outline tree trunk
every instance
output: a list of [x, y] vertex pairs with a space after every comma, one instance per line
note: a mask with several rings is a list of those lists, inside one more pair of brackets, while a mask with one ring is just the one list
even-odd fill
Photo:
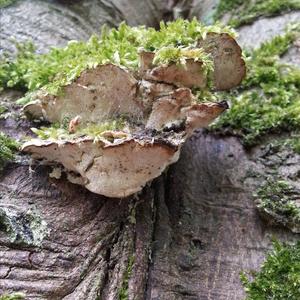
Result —
[[[255, 188], [255, 180], [249, 176], [249, 170], [264, 170], [265, 166], [258, 159], [261, 155], [258, 148], [247, 153], [236, 137], [219, 137], [205, 131], [198, 131], [184, 146], [180, 160], [163, 175], [144, 188], [143, 193], [124, 199], [109, 199], [92, 193], [63, 179], [50, 179], [48, 167], [31, 163], [28, 156], [18, 156], [17, 162], [11, 164], [6, 167], [0, 178], [0, 293], [22, 291], [28, 299], [108, 299], [152, 299], [161, 300], [184, 299], [194, 300], [199, 299], [227, 300], [242, 299], [244, 294], [239, 278], [240, 271], [259, 267], [270, 244], [271, 236], [275, 235], [282, 240], [295, 239], [291, 233], [283, 229], [270, 227], [262, 222], [256, 210], [252, 195]], [[51, 45], [63, 45], [70, 39], [85, 39], [103, 23], [114, 26], [125, 19], [131, 25], [143, 24], [157, 26], [160, 20], [174, 16], [174, 7], [186, 7], [180, 11], [187, 15], [197, 14], [190, 11], [192, 1], [128, 1], [124, 0], [96, 1], [83, 1], [36, 1], [21, 1], [1, 11], [1, 48], [12, 50], [11, 34], [19, 41], [32, 38], [42, 53]], [[1, 101], [11, 102], [11, 109], [17, 114], [0, 121], [0, 130], [14, 137], [19, 137], [29, 134], [32, 123], [18, 117], [21, 110], [12, 103], [21, 94], [10, 91], [1, 94]]]

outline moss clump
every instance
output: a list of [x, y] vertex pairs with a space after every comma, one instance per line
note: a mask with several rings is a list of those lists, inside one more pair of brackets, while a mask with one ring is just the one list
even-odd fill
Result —
[[19, 144], [14, 140], [5, 135], [4, 133], [0, 132], [0, 171], [1, 171], [6, 163], [14, 159], [14, 153], [18, 150]]
[[0, 208], [0, 226], [3, 232], [5, 232], [8, 239], [10, 243], [17, 245], [34, 246], [41, 246], [42, 242], [49, 232], [48, 228], [46, 223], [37, 212], [38, 211], [30, 210], [21, 212], [17, 212], [12, 209], [8, 208]]
[[282, 300], [296, 300], [300, 299], [300, 241], [293, 245], [283, 244], [277, 241], [273, 241], [274, 250], [270, 253], [269, 253], [259, 272], [251, 272], [251, 274], [241, 273], [241, 280], [244, 286], [247, 295], [246, 300], [263, 300], [267, 299]]
[[12, 4], [18, 0], [0, 0], [0, 8], [3, 8], [8, 6]]
[[6, 294], [0, 295], [0, 300], [18, 300], [25, 299], [25, 294], [21, 293], [17, 292], [19, 293], [16, 293]]
[[209, 54], [205, 53], [203, 49], [199, 48], [180, 48], [172, 46], [166, 46], [168, 47], [163, 47], [155, 53], [154, 59], [153, 62], [155, 64], [169, 64], [173, 62], [175, 63], [184, 65], [185, 64], [187, 59], [192, 59], [195, 61], [201, 61], [205, 67], [207, 71], [212, 71], [213, 69], [213, 63]]
[[242, 0], [220, 0], [214, 16], [214, 17], [216, 20], [221, 18], [225, 13], [233, 11], [243, 4], [246, 1]]
[[255, 195], [258, 201], [257, 207], [262, 213], [270, 218], [277, 223], [287, 226], [291, 228], [295, 228], [300, 227], [300, 208], [295, 205], [295, 200], [300, 199], [300, 192], [298, 191], [287, 182], [282, 180], [269, 179], [267, 182], [260, 187]]
[[300, 137], [294, 137], [296, 138], [292, 138], [287, 141], [287, 144], [290, 145], [290, 146], [293, 150], [295, 153], [300, 154]]
[[129, 279], [131, 275], [133, 269], [134, 261], [134, 256], [131, 256], [129, 259], [127, 268], [125, 273], [123, 277], [123, 281], [122, 286], [119, 290], [118, 293], [118, 299], [121, 300], [127, 300], [129, 299], [128, 290], [128, 285]]
[[1, 119], [1, 114], [2, 114], [7, 111], [7, 108], [3, 106], [0, 105], [0, 117]]
[[262, 16], [270, 16], [278, 14], [284, 12], [292, 10], [296, 10], [300, 9], [300, 2], [297, 0], [288, 0], [284, 1], [280, 0], [256, 0], [252, 1], [234, 0], [221, 0], [215, 15], [215, 19], [221, 18], [225, 13], [229, 12], [233, 16], [229, 22], [229, 25], [236, 27], [253, 22], [256, 19]]
[[30, 128], [40, 139], [45, 140], [51, 140], [55, 141], [59, 140], [63, 141], [64, 140], [70, 140], [82, 137], [90, 137], [96, 139], [101, 138], [104, 132], [107, 131], [119, 130], [125, 127], [125, 121], [122, 119], [117, 119], [103, 122], [98, 124], [89, 124], [78, 128], [75, 133], [69, 133], [68, 129], [68, 124], [63, 122], [62, 121], [62, 125], [55, 124], [50, 127], [41, 127], [40, 129], [34, 128]]
[[[161, 22], [159, 30], [142, 26], [136, 27], [131, 27], [123, 23], [116, 29], [109, 30], [105, 27], [102, 28], [101, 36], [93, 35], [87, 42], [79, 41], [71, 41], [66, 48], [53, 48], [46, 54], [35, 54], [35, 49], [32, 43], [17, 44], [18, 52], [16, 57], [13, 61], [5, 54], [0, 63], [0, 88], [5, 88], [14, 87], [32, 92], [38, 89], [42, 88], [50, 94], [56, 95], [60, 91], [61, 87], [67, 85], [79, 76], [84, 69], [94, 68], [98, 65], [111, 63], [135, 70], [138, 66], [139, 52], [142, 48], [147, 51], [157, 51], [161, 50], [165, 54], [156, 56], [156, 63], [158, 64], [173, 60], [183, 62], [184, 58], [189, 54], [195, 59], [200, 59], [204, 58], [204, 63], [208, 62], [208, 57], [201, 51], [192, 50], [168, 51], [167, 52], [161, 49], [186, 48], [195, 48], [197, 40], [205, 38], [208, 32], [226, 32], [232, 34], [234, 33], [224, 26], [215, 25], [213, 26], [204, 26], [195, 19], [191, 21], [179, 19], [175, 21], [167, 23]], [[29, 94], [25, 102], [34, 96]], [[208, 64], [209, 69], [212, 64]]]
[[300, 155], [300, 137], [299, 135], [295, 135], [293, 136], [288, 138], [284, 137], [280, 139], [280, 138], [276, 140], [269, 144], [271, 146], [272, 150], [275, 150], [276, 152], [280, 150], [287, 149], [291, 150], [295, 153]]
[[259, 48], [246, 55], [248, 73], [240, 89], [229, 93], [223, 93], [218, 96], [222, 99], [227, 99], [231, 101], [231, 108], [212, 128], [225, 130], [233, 134], [240, 136], [245, 145], [252, 146], [260, 142], [260, 138], [265, 134], [271, 132], [276, 132], [280, 130], [295, 131], [300, 130], [300, 70], [290, 65], [287, 65], [280, 62], [280, 56], [284, 54], [293, 42], [299, 35], [300, 30], [299, 25], [294, 25], [289, 28], [285, 34], [276, 37]]

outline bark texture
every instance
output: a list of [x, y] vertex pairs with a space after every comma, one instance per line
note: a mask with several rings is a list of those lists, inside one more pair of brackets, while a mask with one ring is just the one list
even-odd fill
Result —
[[37, 45], [39, 51], [44, 52], [48, 50], [50, 46], [64, 46], [68, 40], [84, 40], [89, 38], [92, 33], [98, 33], [101, 26], [105, 24], [111, 27], [116, 26], [124, 20], [130, 25], [138, 25], [142, 24], [150, 26], [158, 26], [159, 22], [169, 10], [165, 5], [165, 1], [155, 0], [146, 1], [132, 0], [129, 2], [126, 0], [75, 0], [71, 1], [57, 0], [39, 1], [41, 0], [18, 0], [15, 4], [0, 10], [1, 28], [0, 32], [1, 44], [0, 49], [5, 49], [13, 52], [14, 44], [10, 37], [13, 37], [19, 42], [26, 41], [30, 39]]
[[[263, 152], [255, 149], [250, 153], [245, 151], [238, 139], [231, 137], [218, 137], [200, 130], [184, 145], [180, 161], [135, 197], [119, 200], [102, 197], [70, 183], [65, 179], [49, 179], [49, 169], [40, 165], [30, 165], [29, 157], [19, 156], [16, 162], [7, 166], [0, 178], [0, 293], [20, 291], [26, 293], [26, 299], [69, 299], [88, 300], [101, 299], [105, 300], [120, 299], [140, 299], [171, 300], [176, 299], [199, 300], [238, 300], [244, 297], [238, 273], [244, 269], [257, 269], [263, 260], [266, 250], [270, 248], [272, 234], [281, 240], [292, 240], [298, 237], [285, 229], [270, 227], [261, 220], [255, 208], [252, 195], [256, 185], [255, 180], [249, 174], [251, 170], [264, 172], [271, 169]], [[85, 39], [104, 22], [115, 25], [125, 18], [131, 24], [157, 25], [160, 18], [171, 16], [181, 1], [125, 1], [75, 1], [70, 4], [65, 1], [21, 1], [1, 11], [1, 48], [12, 49], [8, 37], [14, 34], [19, 41], [31, 37], [38, 43], [41, 52], [54, 44], [61, 45], [71, 38]], [[20, 117], [19, 108], [10, 103], [13, 114], [5, 119], [0, 119], [0, 130], [16, 137], [29, 134], [32, 124]], [[1, 95], [1, 101], [12, 102], [19, 94], [11, 92]], [[300, 165], [294, 162], [296, 168]]]

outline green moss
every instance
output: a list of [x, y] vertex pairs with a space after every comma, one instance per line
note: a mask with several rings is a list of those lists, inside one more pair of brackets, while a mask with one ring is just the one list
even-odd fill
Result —
[[288, 0], [284, 1], [280, 0], [256, 0], [252, 1], [234, 0], [221, 0], [218, 7], [215, 15], [215, 19], [221, 18], [225, 13], [229, 13], [233, 16], [229, 22], [229, 25], [236, 27], [253, 22], [253, 21], [262, 16], [269, 16], [276, 15], [280, 13], [292, 10], [296, 10], [300, 9], [300, 4], [299, 0]]
[[32, 128], [32, 130], [40, 139], [45, 140], [70, 140], [75, 139], [81, 137], [90, 137], [96, 139], [102, 137], [103, 132], [113, 130], [118, 130], [122, 129], [125, 125], [125, 121], [122, 119], [112, 120], [103, 122], [98, 124], [89, 124], [83, 127], [79, 127], [76, 133], [69, 133], [68, 129], [68, 120], [62, 122], [62, 126], [55, 124], [50, 127], [41, 127], [40, 129]]
[[213, 62], [210, 55], [203, 51], [203, 49], [196, 48], [180, 48], [172, 46], [166, 46], [168, 47], [163, 47], [155, 53], [155, 54], [153, 62], [155, 64], [169, 64], [173, 62], [183, 65], [185, 64], [187, 59], [192, 59], [195, 61], [201, 61], [203, 64], [204, 68], [208, 71], [212, 71], [213, 69]]
[[1, 119], [1, 114], [2, 114], [7, 111], [7, 108], [1, 105], [0, 106], [0, 117]]
[[270, 179], [257, 190], [256, 196], [258, 203], [257, 208], [269, 217], [274, 221], [280, 224], [290, 227], [300, 227], [300, 208], [296, 206], [295, 201], [296, 199], [300, 199], [300, 193], [292, 186], [286, 181]]
[[221, 18], [225, 13], [234, 11], [236, 9], [244, 3], [246, 2], [243, 0], [220, 0], [214, 17], [216, 20]]
[[[222, 25], [204, 26], [195, 19], [191, 21], [179, 19], [175, 21], [167, 23], [161, 22], [159, 30], [142, 26], [136, 27], [130, 27], [123, 23], [116, 29], [109, 30], [105, 27], [102, 28], [101, 36], [93, 35], [87, 42], [79, 41], [72, 41], [64, 48], [53, 48], [46, 54], [39, 55], [35, 53], [35, 48], [32, 43], [17, 44], [18, 53], [15, 59], [11, 60], [7, 54], [3, 55], [0, 64], [0, 88], [9, 88], [11, 87], [31, 91], [23, 101], [24, 104], [34, 97], [33, 91], [42, 88], [49, 93], [55, 95], [60, 91], [61, 87], [66, 85], [71, 82], [79, 76], [83, 70], [93, 68], [102, 64], [111, 63], [135, 70], [138, 66], [139, 51], [143, 48], [148, 51], [162, 51], [156, 58], [156, 63], [160, 64], [170, 60], [174, 60], [174, 51], [167, 52], [161, 49], [188, 48], [195, 48], [197, 40], [205, 38], [208, 32], [226, 32], [232, 34], [234, 33]], [[207, 63], [209, 57], [199, 50], [194, 50], [192, 57], [196, 59], [200, 59], [204, 58]], [[189, 51], [181, 49], [179, 57], [182, 60]]]
[[1, 171], [6, 163], [14, 159], [14, 154], [18, 149], [19, 146], [17, 142], [14, 140], [5, 135], [4, 133], [0, 132], [0, 171]]
[[25, 299], [25, 294], [21, 293], [17, 292], [19, 293], [16, 293], [6, 294], [0, 295], [0, 300], [18, 300]]
[[300, 30], [298, 25], [294, 25], [289, 28], [285, 34], [276, 37], [269, 42], [265, 43], [258, 49], [246, 54], [247, 68], [248, 70], [246, 78], [239, 89], [230, 93], [222, 93], [218, 97], [222, 99], [228, 99], [231, 103], [231, 109], [222, 116], [219, 120], [212, 128], [221, 129], [241, 137], [245, 145], [252, 146], [260, 142], [260, 138], [264, 136], [264, 134], [283, 130], [292, 131], [296, 131], [300, 129], [300, 69], [280, 62], [280, 56], [285, 53], [292, 43], [299, 35]]
[[194, 96], [195, 94], [195, 99], [198, 103], [205, 102], [217, 102], [222, 100], [222, 93], [215, 93], [211, 91], [208, 89], [194, 89], [193, 92]]
[[14, 3], [15, 2], [17, 1], [15, 0], [0, 0], [0, 8], [3, 8], [8, 6]]
[[268, 145], [272, 150], [272, 152], [277, 152], [280, 150], [288, 149], [293, 151], [294, 153], [299, 154], [300, 154], [300, 136], [298, 135], [294, 135], [288, 138], [286, 137], [279, 138], [273, 141], [269, 144]]
[[0, 295], [0, 300], [18, 300], [25, 299], [25, 294], [21, 293], [14, 293], [10, 294], [6, 294]]
[[192, 21], [184, 20], [179, 18], [176, 21], [164, 23], [165, 22], [161, 22], [158, 31], [152, 28], [148, 28], [144, 33], [141, 41], [140, 46], [146, 50], [151, 51], [156, 51], [164, 47], [172, 46], [179, 47], [195, 47], [198, 40], [201, 39], [205, 39], [208, 32], [223, 33], [227, 33], [231, 35], [231, 36], [235, 36], [235, 32], [230, 28], [218, 23], [214, 25], [206, 26], [199, 22], [195, 17]]
[[268, 299], [281, 300], [296, 300], [300, 299], [300, 241], [293, 245], [283, 244], [277, 241], [273, 241], [274, 250], [269, 253], [259, 272], [251, 272], [250, 274], [243, 272], [241, 275], [241, 280], [244, 286], [246, 293], [246, 300], [264, 300]]
[[300, 137], [296, 137], [291, 139], [290, 139], [286, 142], [290, 145], [294, 152], [300, 155]]
[[12, 209], [8, 208], [0, 208], [0, 225], [1, 229], [12, 244], [18, 245], [33, 246], [41, 246], [42, 242], [49, 232], [46, 222], [40, 216], [37, 211], [33, 210], [18, 212]]
[[129, 259], [127, 268], [125, 273], [123, 277], [123, 282], [121, 288], [119, 288], [118, 295], [118, 299], [121, 300], [127, 300], [129, 299], [128, 290], [128, 285], [129, 279], [131, 275], [133, 269], [134, 261], [134, 256], [131, 256]]

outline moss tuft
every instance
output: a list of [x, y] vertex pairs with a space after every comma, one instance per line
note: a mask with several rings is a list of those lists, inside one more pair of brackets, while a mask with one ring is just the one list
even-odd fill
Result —
[[18, 0], [0, 0], [0, 8], [3, 8], [8, 6], [12, 4]]
[[273, 241], [274, 250], [269, 253], [259, 272], [243, 273], [241, 275], [241, 280], [245, 289], [246, 295], [246, 300], [263, 300], [267, 299], [282, 300], [296, 300], [300, 299], [300, 241], [293, 245], [283, 244], [277, 241]]
[[220, 0], [215, 13], [214, 18], [217, 20], [221, 18], [225, 13], [232, 12], [244, 3], [246, 2], [243, 0]]
[[7, 111], [7, 108], [1, 105], [0, 106], [0, 117], [1, 119], [1, 114], [2, 114]]
[[112, 120], [103, 122], [99, 124], [89, 124], [81, 128], [79, 127], [76, 133], [69, 133], [68, 129], [68, 119], [62, 122], [61, 126], [55, 124], [50, 127], [33, 128], [31, 129], [40, 139], [45, 140], [70, 140], [82, 137], [90, 137], [96, 139], [102, 136], [103, 132], [113, 130], [118, 130], [122, 129], [125, 125], [125, 120], [121, 119]]
[[204, 69], [208, 71], [212, 71], [213, 69], [213, 62], [209, 53], [208, 55], [203, 49], [199, 48], [180, 48], [172, 46], [166, 46], [168, 47], [163, 47], [155, 53], [153, 63], [158, 65], [163, 64], [169, 64], [173, 62], [178, 64], [185, 65], [187, 59], [192, 59], [195, 61], [201, 61], [203, 64]]
[[19, 293], [16, 293], [6, 294], [0, 295], [0, 300], [18, 300], [25, 299], [25, 294], [21, 293], [17, 292]]
[[242, 25], [251, 23], [258, 18], [262, 16], [270, 16], [279, 14], [287, 11], [300, 9], [300, 2], [297, 0], [288, 0], [284, 1], [280, 0], [256, 0], [252, 1], [234, 0], [221, 0], [216, 11], [215, 15], [215, 19], [220, 19], [224, 14], [229, 13], [232, 17], [228, 24], [234, 27], [238, 27]]
[[274, 222], [281, 224], [290, 228], [300, 228], [300, 208], [296, 206], [296, 200], [300, 198], [300, 192], [292, 186], [287, 182], [283, 180], [278, 180], [270, 179], [260, 187], [255, 195], [257, 199], [258, 203], [257, 207], [261, 212]]
[[0, 171], [1, 171], [6, 163], [14, 159], [14, 153], [18, 150], [19, 144], [14, 140], [5, 135], [4, 133], [0, 132]]
[[129, 299], [128, 290], [128, 285], [129, 279], [131, 275], [133, 269], [134, 261], [134, 256], [131, 256], [129, 259], [127, 268], [125, 273], [123, 277], [123, 281], [122, 286], [119, 290], [118, 293], [118, 300], [127, 300]]
[[20, 212], [15, 211], [9, 208], [0, 208], [0, 226], [3, 232], [4, 232], [10, 243], [17, 245], [30, 246], [41, 246], [42, 242], [49, 232], [46, 222], [42, 219], [40, 215], [35, 210], [31, 210]]
[[295, 153], [300, 154], [300, 137], [294, 137], [296, 138], [292, 138], [287, 141], [287, 144], [290, 145], [290, 146], [293, 150]]

